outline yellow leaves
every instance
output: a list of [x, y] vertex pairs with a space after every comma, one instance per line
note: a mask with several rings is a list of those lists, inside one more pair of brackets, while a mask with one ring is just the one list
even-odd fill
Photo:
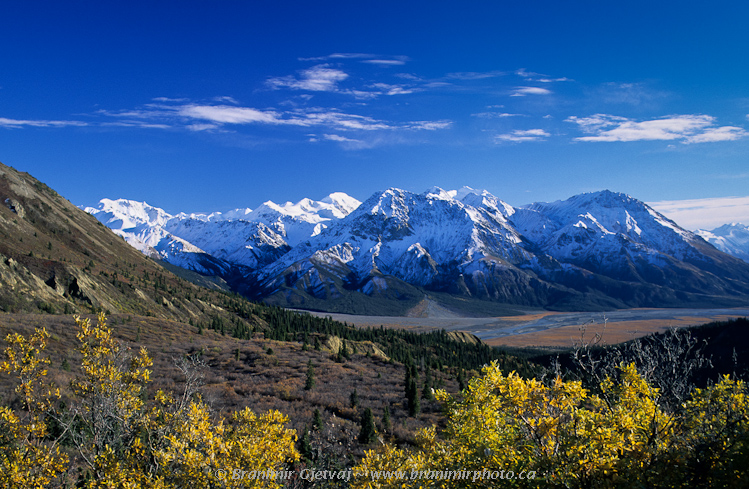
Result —
[[[295, 447], [296, 432], [285, 427], [288, 419], [276, 410], [258, 416], [247, 408], [234, 414], [227, 420], [215, 418], [199, 398], [186, 397], [178, 402], [171, 394], [159, 390], [147, 407], [143, 395], [145, 386], [150, 379], [152, 361], [144, 347], [134, 356], [114, 339], [103, 315], [99, 315], [97, 325], [92, 325], [90, 320], [76, 317], [82, 358], [81, 373], [71, 385], [81, 401], [70, 410], [74, 418], [67, 427], [73, 440], [78, 461], [86, 464], [86, 478], [79, 478], [76, 487], [131, 489], [164, 489], [190, 487], [281, 487], [277, 481], [248, 479], [228, 482], [217, 478], [217, 472], [249, 469], [281, 470], [285, 463], [300, 459]], [[10, 335], [0, 370], [16, 374], [20, 380], [18, 392], [24, 395], [29, 416], [26, 421], [6, 407], [0, 407], [0, 488], [47, 488], [56, 477], [68, 469], [68, 458], [60, 452], [57, 441], [47, 440], [45, 416], [52, 407], [52, 399], [59, 397], [59, 389], [42, 383], [49, 360], [41, 357], [49, 334], [42, 330], [27, 339], [20, 335]]]
[[[657, 403], [659, 392], [639, 375], [634, 365], [622, 365], [618, 379], [606, 378], [599, 387], [605, 398], [584, 390], [581, 383], [555, 379], [546, 386], [534, 379], [524, 379], [512, 373], [505, 376], [495, 364], [484, 368], [482, 377], [472, 379], [462, 399], [454, 399], [442, 390], [435, 395], [445, 404], [448, 425], [440, 438], [433, 429], [421, 432], [418, 449], [408, 451], [389, 446], [368, 453], [356, 470], [415, 470], [478, 469], [523, 471], [534, 470], [545, 478], [533, 481], [513, 481], [515, 487], [688, 487], [691, 479], [683, 474], [689, 464], [705, 468], [717, 480], [735, 482], [718, 484], [714, 487], [739, 487], [736, 481], [749, 462], [749, 401], [744, 383], [725, 378], [713, 387], [695, 391], [680, 414], [665, 413]], [[421, 487], [424, 481], [362, 481], [357, 487]], [[448, 487], [492, 487], [479, 481], [462, 484], [451, 481]], [[709, 448], [712, 455], [699, 452]], [[432, 481], [436, 487], [441, 487], [439, 481]]]
[[21, 419], [6, 407], [0, 407], [0, 487], [11, 489], [40, 488], [47, 487], [57, 475], [63, 471], [67, 464], [67, 457], [59, 451], [58, 447], [48, 445], [43, 439], [35, 434], [41, 431], [24, 425]]
[[[170, 434], [166, 436], [167, 445], [154, 454], [162, 470], [163, 479], [176, 487], [184, 487], [189, 485], [210, 486], [219, 482], [215, 475], [220, 472], [231, 473], [235, 470], [247, 470], [249, 466], [255, 470], [278, 470], [279, 466], [288, 461], [298, 460], [299, 455], [294, 447], [296, 437], [295, 432], [284, 427], [288, 419], [276, 410], [260, 416], [246, 408], [233, 414], [230, 424], [212, 422], [206, 405], [201, 402], [192, 402], [182, 415], [177, 417]], [[274, 482], [247, 479], [238, 482], [239, 487], [260, 487], [261, 482], [266, 487], [281, 487]]]

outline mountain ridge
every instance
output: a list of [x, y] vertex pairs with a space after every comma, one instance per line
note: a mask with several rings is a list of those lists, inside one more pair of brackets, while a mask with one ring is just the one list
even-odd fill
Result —
[[[749, 265], [717, 250], [696, 233], [685, 230], [644, 203], [628, 195], [608, 190], [575, 195], [567, 200], [513, 207], [486, 191], [464, 187], [457, 191], [434, 187], [420, 194], [395, 188], [376, 193], [361, 203], [343, 193], [331, 194], [326, 202], [307, 199], [281, 206], [268, 202], [238, 218], [217, 219], [177, 216], [153, 229], [163, 229], [161, 258], [173, 263], [183, 256], [186, 267], [202, 273], [233, 276], [233, 288], [249, 297], [277, 304], [336, 310], [342, 303], [359, 304], [375, 298], [383, 299], [398, 311], [421, 300], [430, 290], [480, 300], [551, 309], [647, 307], [744, 303], [749, 293]], [[208, 255], [218, 261], [205, 265]], [[187, 250], [181, 239], [197, 249]]]

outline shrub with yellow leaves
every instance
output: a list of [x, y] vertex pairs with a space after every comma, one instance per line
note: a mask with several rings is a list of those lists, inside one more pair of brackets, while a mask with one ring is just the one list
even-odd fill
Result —
[[60, 397], [60, 390], [45, 381], [49, 359], [40, 357], [50, 335], [43, 329], [37, 331], [28, 339], [19, 334], [9, 334], [6, 339], [8, 346], [4, 352], [5, 358], [0, 365], [0, 372], [14, 374], [19, 381], [15, 391], [22, 399], [22, 408], [20, 413], [14, 413], [9, 407], [0, 406], [0, 487], [9, 488], [44, 488], [53, 481], [57, 475], [65, 470], [68, 460], [67, 456], [61, 452], [56, 442], [47, 439], [48, 431], [46, 420], [56, 399]]
[[[657, 404], [658, 392], [639, 375], [633, 364], [621, 365], [617, 382], [607, 378], [600, 387], [604, 395], [591, 394], [578, 383], [557, 378], [546, 384], [534, 379], [524, 379], [513, 373], [504, 375], [495, 363], [484, 368], [482, 377], [473, 378], [460, 399], [441, 391], [437, 395], [444, 404], [449, 423], [440, 437], [433, 427], [421, 432], [417, 448], [410, 450], [387, 445], [377, 450], [368, 451], [365, 458], [355, 470], [362, 474], [400, 472], [406, 477], [390, 478], [359, 477], [356, 487], [368, 488], [407, 487], [473, 488], [477, 487], [578, 488], [743, 487], [742, 475], [749, 463], [749, 409], [745, 384], [726, 378], [712, 387], [696, 391], [679, 412], [668, 413]], [[503, 480], [474, 475], [483, 471], [503, 474]]]
[[[277, 481], [260, 479], [234, 479], [220, 476], [238, 470], [281, 470], [287, 462], [298, 460], [299, 456], [294, 446], [297, 434], [284, 426], [289, 420], [276, 410], [258, 416], [248, 408], [234, 413], [229, 420], [216, 419], [189, 382], [179, 399], [159, 390], [153, 402], [146, 402], [145, 387], [150, 378], [151, 359], [143, 347], [135, 356], [116, 341], [107, 325], [105, 316], [101, 313], [95, 326], [87, 319], [75, 318], [82, 357], [80, 374], [71, 384], [78, 401], [63, 414], [53, 411], [60, 391], [43, 382], [49, 360], [41, 357], [48, 335], [43, 329], [27, 339], [20, 335], [10, 335], [0, 371], [15, 374], [19, 381], [16, 391], [23, 400], [22, 413], [15, 413], [9, 408], [0, 406], [0, 487], [17, 488], [68, 487], [137, 489], [142, 488], [163, 489], [189, 487], [281, 487]], [[51, 416], [64, 427], [59, 439], [49, 439], [46, 416]], [[64, 437], [70, 455], [61, 452], [59, 442]]]

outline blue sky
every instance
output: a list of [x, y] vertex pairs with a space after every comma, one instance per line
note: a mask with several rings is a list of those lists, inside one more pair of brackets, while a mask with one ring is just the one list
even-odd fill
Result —
[[5, 2], [0, 20], [4, 39], [0, 54], [0, 161], [42, 179], [75, 204], [90, 205], [105, 197], [143, 200], [172, 212], [212, 211], [325, 196], [339, 190], [361, 199], [392, 186], [420, 192], [432, 186], [484, 188], [513, 205], [567, 198], [577, 193], [609, 188], [649, 202], [668, 201], [672, 209], [710, 209], [710, 219], [723, 219], [721, 202], [732, 202], [730, 220], [749, 222], [749, 38], [746, 34], [747, 2], [594, 1], [460, 2], [435, 1], [203, 2], [38, 2]]

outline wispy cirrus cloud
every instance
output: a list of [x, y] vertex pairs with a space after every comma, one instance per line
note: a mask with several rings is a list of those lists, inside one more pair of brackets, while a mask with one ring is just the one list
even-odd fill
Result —
[[680, 140], [685, 144], [736, 140], [749, 135], [743, 128], [732, 126], [715, 127], [716, 118], [708, 115], [678, 115], [643, 121], [635, 121], [625, 117], [602, 114], [596, 114], [589, 117], [568, 117], [566, 121], [576, 124], [585, 132], [592, 135], [574, 138], [578, 141], [591, 142], [625, 142], [655, 140]]
[[502, 134], [495, 136], [494, 140], [498, 143], [509, 142], [528, 142], [545, 140], [547, 138], [551, 136], [551, 134], [542, 129], [531, 129], [527, 130], [515, 130], [510, 133]]
[[0, 127], [11, 128], [20, 128], [25, 126], [30, 127], [69, 127], [67, 126], [80, 127], [87, 126], [90, 124], [82, 121], [64, 120], [27, 120], [4, 118], [0, 117]]
[[533, 81], [543, 83], [564, 82], [573, 80], [566, 77], [560, 77], [556, 78], [546, 75], [538, 73], [528, 71], [523, 68], [515, 71], [515, 74], [529, 81]]
[[199, 103], [181, 103], [177, 104], [149, 104], [141, 108], [117, 112], [109, 111], [98, 111], [102, 115], [119, 120], [107, 124], [139, 124], [143, 127], [182, 127], [190, 131], [212, 131], [223, 130], [231, 125], [236, 127], [258, 125], [275, 126], [319, 127], [343, 131], [373, 132], [378, 131], [418, 130], [431, 131], [449, 128], [453, 122], [448, 120], [425, 121], [391, 121], [381, 120], [367, 115], [355, 114], [335, 108], [316, 107], [298, 108], [283, 111], [221, 104]]
[[354, 139], [335, 134], [323, 134], [324, 139], [329, 141], [342, 142], [361, 143], [361, 141], [359, 140]]
[[377, 94], [393, 95], [404, 95], [413, 93], [422, 90], [420, 89], [411, 87], [407, 85], [399, 84], [375, 83], [369, 86], [377, 90], [378, 90]]
[[485, 112], [474, 113], [470, 116], [486, 119], [506, 118], [513, 117], [522, 117], [522, 114], [508, 113], [504, 112], [490, 111]]
[[366, 60], [362, 60], [362, 63], [373, 64], [383, 66], [401, 66], [406, 64], [406, 60], [400, 59], [368, 59]]
[[401, 66], [407, 63], [411, 59], [407, 56], [399, 55], [381, 55], [366, 53], [335, 53], [323, 56], [307, 58], [299, 58], [300, 61], [313, 61], [318, 62], [336, 60], [357, 60], [362, 63], [384, 66]]
[[277, 124], [289, 123], [289, 121], [283, 119], [281, 113], [274, 111], [264, 111], [247, 107], [240, 107], [221, 105], [204, 105], [190, 104], [188, 105], [173, 107], [177, 114], [190, 119], [200, 119], [222, 124], [247, 124], [254, 123]]
[[419, 121], [407, 123], [404, 127], [408, 129], [421, 130], [435, 131], [436, 130], [447, 129], [451, 127], [453, 123], [450, 121], [443, 120], [441, 121]]
[[338, 90], [338, 82], [345, 80], [349, 75], [341, 70], [329, 67], [329, 65], [318, 65], [305, 70], [302, 70], [298, 76], [290, 76], [270, 78], [266, 83], [270, 87], [274, 89], [289, 88], [295, 90], [315, 91], [324, 92], [333, 92]]

